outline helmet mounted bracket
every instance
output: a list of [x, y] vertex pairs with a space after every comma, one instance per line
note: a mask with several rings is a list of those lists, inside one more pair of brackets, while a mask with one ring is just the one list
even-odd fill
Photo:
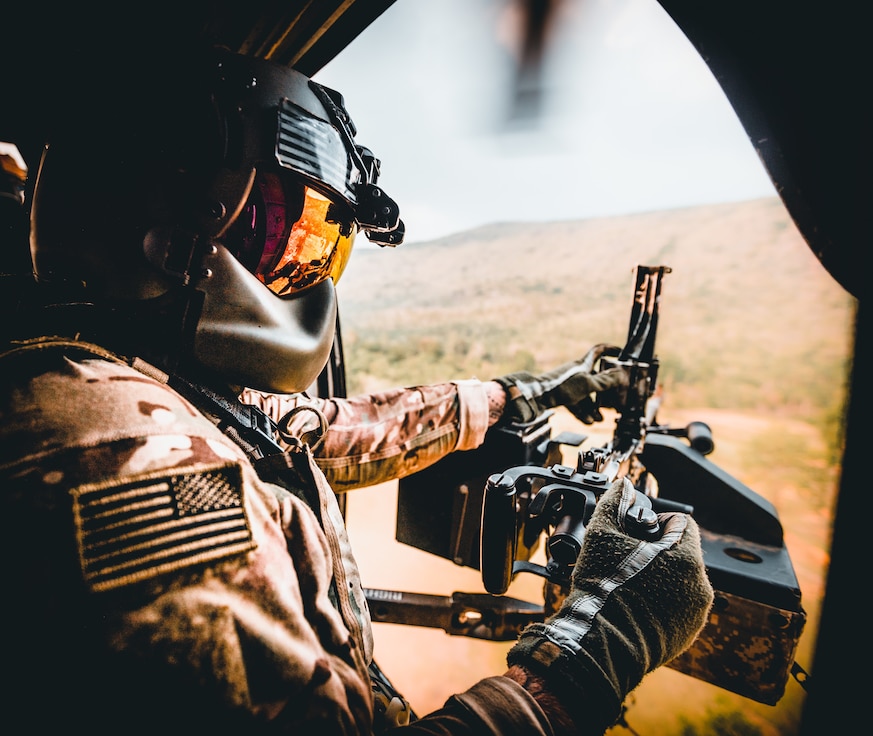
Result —
[[395, 246], [403, 242], [405, 228], [399, 216], [399, 206], [377, 184], [380, 171], [380, 160], [376, 158], [370, 149], [355, 143], [356, 128], [344, 106], [343, 98], [338, 92], [322, 86], [310, 80], [310, 87], [331, 116], [331, 120], [338, 132], [358, 174], [358, 181], [354, 183], [354, 192], [356, 200], [355, 212], [356, 220], [371, 241], [383, 246], [387, 245]]

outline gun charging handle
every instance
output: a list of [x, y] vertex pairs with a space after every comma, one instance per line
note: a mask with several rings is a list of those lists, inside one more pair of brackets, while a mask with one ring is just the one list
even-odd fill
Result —
[[707, 423], [697, 420], [691, 422], [682, 428], [673, 428], [665, 426], [654, 426], [649, 428], [648, 432], [651, 434], [659, 434], [680, 437], [687, 439], [692, 449], [704, 456], [711, 454], [714, 450], [714, 442], [712, 430]]
[[711, 428], [705, 423], [701, 421], [692, 421], [685, 427], [685, 434], [692, 448], [704, 456], [712, 453], [714, 449], [714, 443]]

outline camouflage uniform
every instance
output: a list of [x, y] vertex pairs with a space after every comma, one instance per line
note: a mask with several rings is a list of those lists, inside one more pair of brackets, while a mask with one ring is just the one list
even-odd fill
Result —
[[[372, 652], [370, 620], [334, 494], [305, 450], [286, 453], [280, 485], [261, 478], [243, 451], [177, 392], [98, 347], [80, 343], [53, 341], [9, 350], [1, 357], [0, 467], [4, 507], [3, 557], [7, 590], [15, 596], [4, 603], [4, 661], [13, 680], [4, 687], [4, 716], [25, 719], [31, 733], [74, 723], [92, 733], [174, 733], [193, 728], [202, 733], [371, 733], [374, 707], [367, 669]], [[406, 456], [437, 457], [420, 451], [420, 440], [399, 441], [408, 399], [422, 411], [417, 420], [441, 446], [463, 446], [485, 431], [456, 398], [475, 385], [386, 394], [373, 418], [397, 417], [365, 454], [360, 432], [336, 433], [350, 453], [365, 455], [368, 481], [383, 477], [377, 462], [386, 458], [390, 469]], [[407, 727], [411, 733], [551, 733], [542, 711], [526, 690], [504, 677], [492, 677], [449, 699], [445, 708]], [[344, 402], [337, 402], [335, 419], [345, 415]]]
[[290, 423], [291, 432], [295, 437], [316, 429], [317, 418], [301, 407], [310, 407], [323, 414], [329, 428], [315, 448], [316, 461], [335, 491], [339, 492], [398, 479], [424, 468], [453, 451], [474, 449], [482, 443], [488, 426], [488, 402], [482, 382], [472, 379], [426, 386], [394, 389], [369, 395], [340, 399], [321, 399], [304, 394], [281, 395], [245, 390], [240, 397], [242, 401], [259, 407], [277, 423], [289, 412], [299, 410]]

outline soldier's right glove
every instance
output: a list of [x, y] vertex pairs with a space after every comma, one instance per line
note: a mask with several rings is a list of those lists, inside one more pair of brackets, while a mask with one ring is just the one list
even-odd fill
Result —
[[553, 370], [537, 375], [526, 372], [518, 372], [494, 379], [503, 386], [507, 395], [507, 406], [503, 414], [512, 421], [529, 422], [551, 407], [564, 406], [586, 425], [603, 420], [598, 408], [602, 405], [596, 394], [618, 386], [625, 386], [629, 383], [626, 371], [621, 366], [596, 373], [594, 368], [597, 361], [606, 351], [614, 351], [617, 355], [619, 350], [604, 344], [598, 344], [591, 348], [583, 358], [564, 364]]
[[582, 548], [573, 571], [569, 594], [555, 614], [542, 623], [528, 626], [508, 654], [508, 665], [521, 665], [544, 679], [550, 691], [560, 699], [582, 734], [601, 734], [620, 717], [623, 698], [641, 682], [644, 675], [679, 655], [691, 645], [705, 623], [714, 594], [705, 572], [697, 524], [689, 515], [678, 513], [659, 514], [662, 536], [656, 541], [643, 541], [630, 536], [624, 529], [624, 514], [635, 501], [635, 491], [629, 480], [621, 478], [600, 499], [586, 528]]

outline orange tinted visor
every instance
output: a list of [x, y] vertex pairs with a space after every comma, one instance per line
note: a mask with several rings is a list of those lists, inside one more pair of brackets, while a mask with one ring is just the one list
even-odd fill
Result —
[[338, 281], [348, 262], [357, 230], [353, 211], [348, 205], [332, 201], [316, 190], [302, 183], [272, 173], [258, 173], [248, 200], [240, 213], [221, 241], [240, 262], [275, 294], [281, 297], [290, 297], [328, 278]]

